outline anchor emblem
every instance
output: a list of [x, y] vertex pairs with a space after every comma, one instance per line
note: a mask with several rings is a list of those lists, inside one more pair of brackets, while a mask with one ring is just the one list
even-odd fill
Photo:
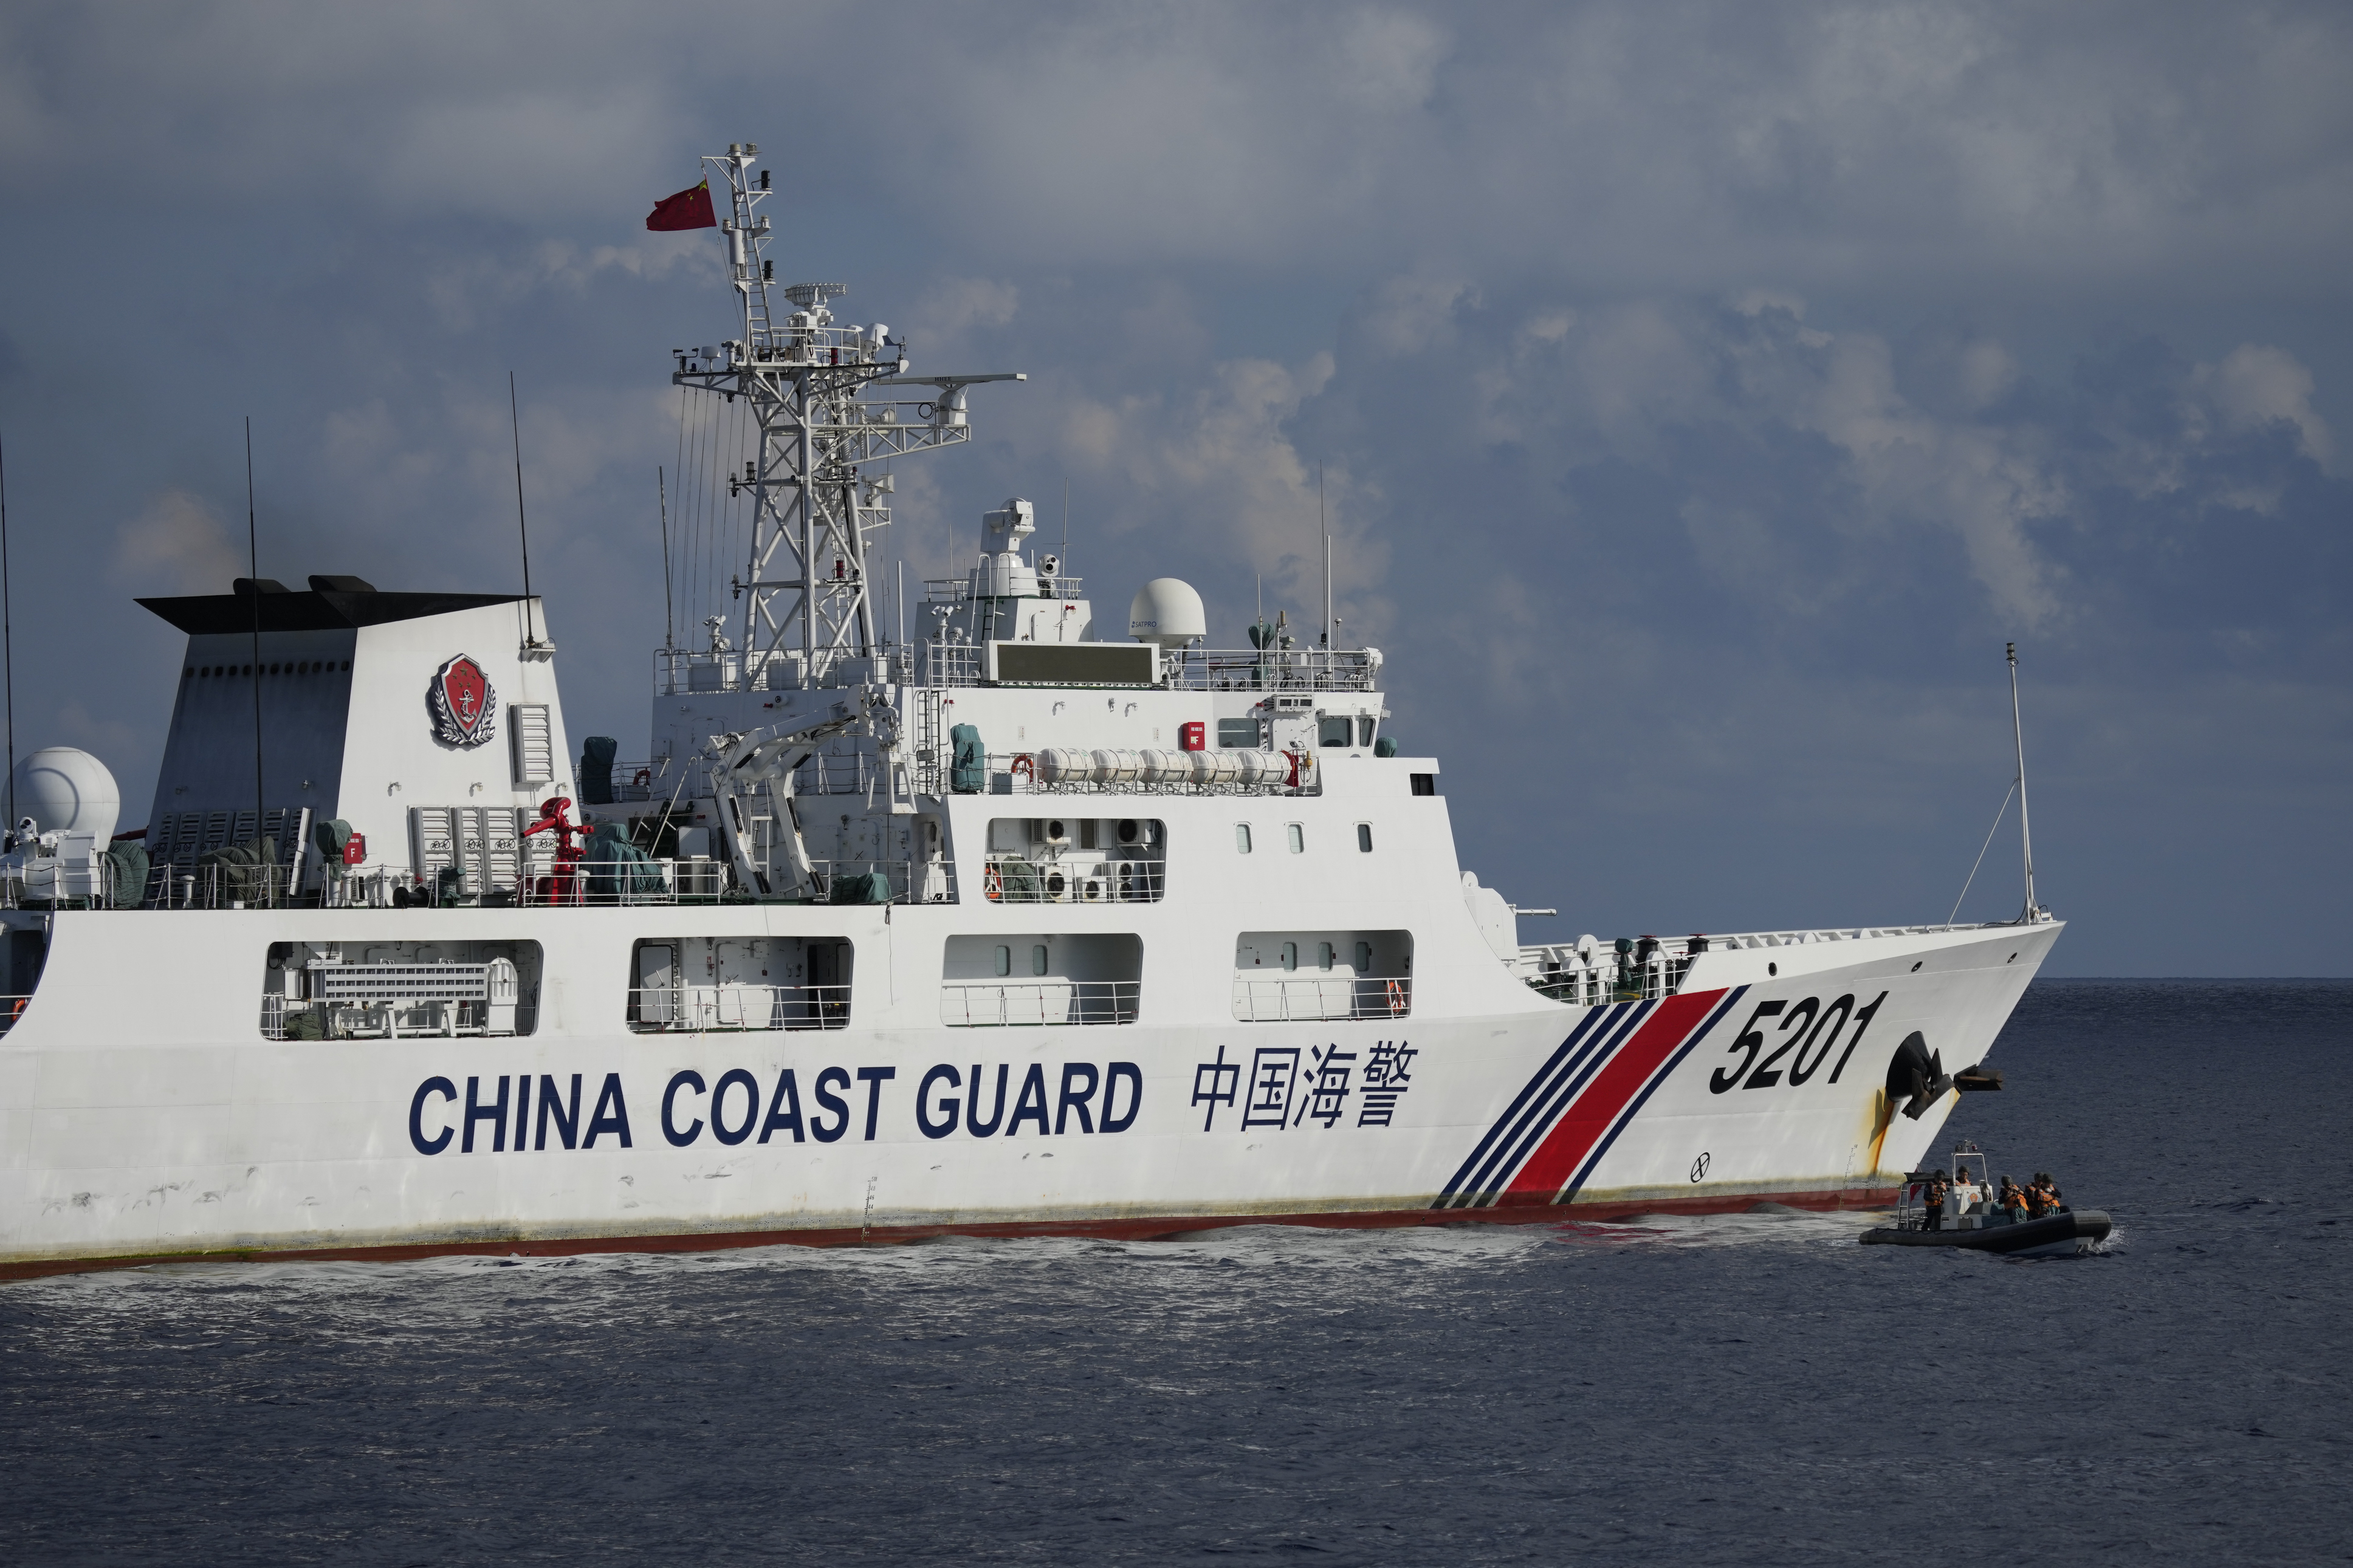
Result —
[[461, 747], [478, 746], [492, 739], [495, 731], [495, 691], [482, 669], [470, 656], [460, 654], [445, 662], [438, 670], [428, 689], [428, 708], [433, 720], [436, 737], [446, 744]]

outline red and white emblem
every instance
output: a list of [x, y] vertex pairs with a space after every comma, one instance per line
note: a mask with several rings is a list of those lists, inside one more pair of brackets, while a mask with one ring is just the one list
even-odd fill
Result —
[[442, 664], [428, 689], [428, 707], [434, 720], [436, 738], [452, 746], [473, 747], [486, 742], [494, 737], [495, 691], [480, 667], [470, 657], [461, 654]]

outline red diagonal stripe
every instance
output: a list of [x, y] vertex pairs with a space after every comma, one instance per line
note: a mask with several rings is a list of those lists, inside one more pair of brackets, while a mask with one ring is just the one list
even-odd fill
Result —
[[1589, 1082], [1508, 1185], [1498, 1204], [1550, 1203], [1641, 1087], [1725, 994], [1721, 990], [1668, 997]]

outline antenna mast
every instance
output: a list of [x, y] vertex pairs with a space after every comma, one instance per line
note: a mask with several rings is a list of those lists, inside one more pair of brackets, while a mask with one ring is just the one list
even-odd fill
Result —
[[2025, 906], [2019, 923], [2032, 923], [2041, 913], [2036, 900], [2026, 782], [2015, 643], [2007, 644], [2007, 656], [2012, 689], [2014, 733], [2018, 763], [2017, 784], [2021, 819], [2021, 847], [2025, 889]]
[[[869, 578], [868, 538], [892, 520], [879, 500], [892, 489], [889, 473], [863, 479], [860, 466], [970, 440], [965, 390], [974, 384], [1027, 378], [1012, 374], [909, 377], [904, 343], [891, 339], [886, 326], [838, 327], [827, 304], [847, 291], [836, 283], [775, 284], [775, 263], [764, 257], [773, 228], [756, 208], [771, 194], [770, 171], [753, 172], [758, 146], [744, 142], [704, 160], [728, 184], [732, 210], [721, 223], [739, 309], [739, 335], [713, 348], [674, 350], [674, 384], [745, 400], [757, 429], [757, 456], [728, 477], [731, 496], [750, 491], [754, 505], [746, 574], [731, 584], [745, 600], [742, 680], [752, 690], [848, 684], [872, 679], [880, 645]], [[872, 384], [930, 389], [904, 401], [868, 401], [864, 391]], [[790, 310], [779, 323], [771, 313], [771, 292], [779, 289]]]
[[15, 762], [13, 726], [13, 647], [10, 622], [5, 489], [5, 453], [0, 451], [0, 661], [5, 661], [7, 769], [5, 832], [14, 835], [16, 821], [13, 790]]

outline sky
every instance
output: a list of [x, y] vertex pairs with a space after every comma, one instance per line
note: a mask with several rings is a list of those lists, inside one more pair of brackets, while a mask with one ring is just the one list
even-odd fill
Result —
[[[133, 826], [152, 798], [181, 643], [134, 595], [221, 591], [246, 571], [244, 419], [251, 416], [261, 574], [357, 574], [386, 588], [520, 590], [508, 374], [517, 384], [534, 589], [547, 596], [571, 728], [642, 756], [665, 605], [658, 467], [669, 487], [679, 634], [726, 603], [736, 536], [701, 419], [683, 422], [668, 351], [731, 335], [716, 236], [647, 233], [645, 213], [736, 140], [761, 144], [779, 278], [846, 282], [840, 320], [889, 324], [923, 373], [1023, 371], [1028, 382], [976, 390], [972, 445], [901, 464], [884, 570], [940, 576], [1007, 495], [1035, 501], [1109, 628], [1146, 578], [1181, 575], [1204, 592], [1215, 646], [1240, 647], [1257, 599], [1314, 622], [1330, 528], [1343, 641], [1385, 650], [1392, 733], [1441, 763], [1463, 864], [1525, 907], [1524, 941], [1939, 921], [1950, 911], [2015, 774], [2005, 643], [2018, 644], [2040, 900], [2070, 923], [2047, 973], [2144, 975], [2353, 974], [2353, 11], [2331, 5], [245, 5], [104, 8], [21, 0], [0, 17], [0, 439], [5, 445], [17, 746], [81, 745], [117, 773]], [[1959, 911], [2006, 920], [2022, 901], [2014, 805]]]

